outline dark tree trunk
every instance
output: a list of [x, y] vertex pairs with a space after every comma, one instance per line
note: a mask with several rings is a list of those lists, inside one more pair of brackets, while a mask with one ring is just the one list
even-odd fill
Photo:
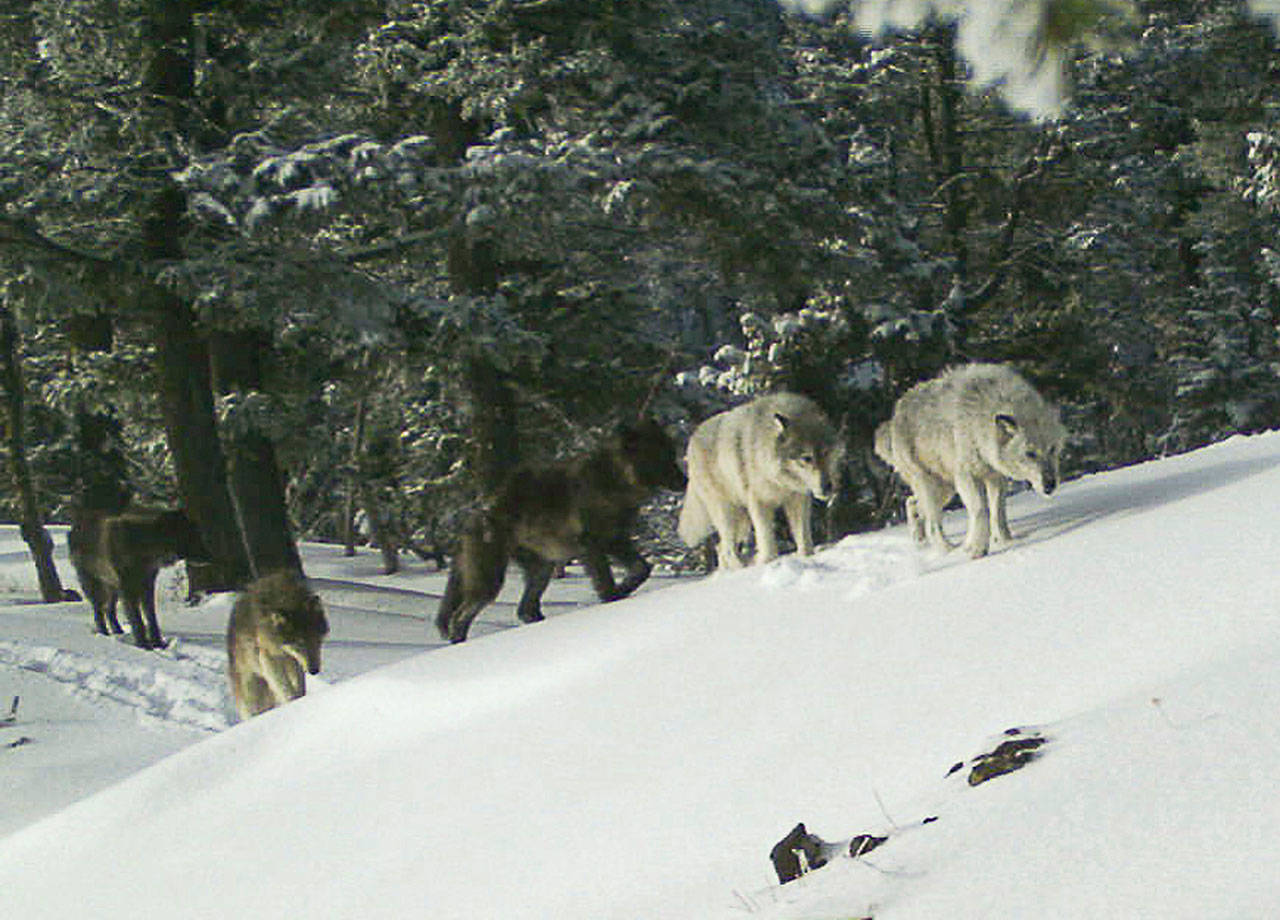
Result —
[[[75, 411], [76, 475], [79, 507], [118, 513], [127, 506], [132, 496], [126, 457], [122, 442], [122, 426], [113, 408], [99, 405], [91, 406], [88, 399], [82, 399]], [[114, 345], [114, 330], [109, 313], [102, 312], [74, 312], [64, 321], [64, 328], [75, 349], [89, 353], [110, 353]]]
[[[288, 517], [283, 478], [272, 441], [262, 432], [249, 428], [242, 430], [238, 429], [224, 435], [228, 460], [228, 476], [233, 504], [252, 574], [255, 578], [281, 569], [302, 574], [302, 565]], [[213, 333], [210, 339], [214, 384], [218, 392], [262, 390], [263, 386], [262, 356], [267, 346], [262, 336], [251, 332]]]
[[954, 46], [954, 27], [937, 27], [931, 35], [937, 71], [936, 91], [938, 102], [938, 114], [933, 149], [935, 153], [935, 173], [945, 206], [943, 222], [956, 265], [956, 277], [961, 284], [967, 283], [969, 258], [967, 236], [969, 217], [969, 194], [965, 187], [963, 139], [960, 126], [962, 91]]
[[[214, 410], [208, 348], [198, 332], [193, 311], [188, 304], [164, 290], [153, 287], [147, 291], [149, 311], [154, 318], [161, 408], [183, 503], [195, 521], [214, 560], [210, 565], [187, 565], [192, 590], [229, 590], [246, 584], [250, 571], [228, 488], [226, 462], [220, 446]], [[143, 81], [148, 94], [163, 109], [175, 133], [188, 137], [195, 111], [193, 4], [188, 0], [151, 0], [149, 18], [150, 57]], [[158, 192], [143, 226], [143, 256], [153, 261], [182, 258], [181, 240], [186, 203], [184, 192], [173, 183]]]
[[399, 553], [400, 539], [398, 531], [392, 524], [387, 509], [376, 497], [372, 488], [364, 488], [362, 501], [369, 523], [372, 541], [379, 549], [383, 562], [383, 574], [394, 574], [399, 571]]
[[[465, 358], [462, 376], [470, 411], [470, 467], [482, 493], [490, 494], [495, 491], [518, 461], [518, 447], [515, 394], [508, 380], [487, 356], [474, 351]], [[493, 243], [481, 232], [475, 231], [460, 219], [454, 225], [448, 256], [448, 268], [451, 288], [458, 293], [474, 295], [492, 294], [496, 289], [498, 272]]]
[[464, 382], [470, 403], [471, 469], [483, 493], [491, 494], [497, 490], [518, 461], [516, 406], [513, 390], [500, 371], [485, 357], [474, 355], [467, 360], [464, 372]]
[[8, 410], [7, 448], [11, 477], [21, 505], [21, 533], [30, 550], [36, 567], [42, 599], [46, 602], [59, 602], [69, 599], [62, 586], [53, 558], [53, 542], [45, 528], [26, 452], [25, 433], [25, 396], [16, 323], [8, 306], [0, 306], [0, 378], [3, 382]]
[[343, 515], [344, 555], [350, 557], [355, 556], [356, 536], [355, 518], [359, 501], [360, 459], [363, 449], [367, 410], [367, 395], [362, 393], [357, 402], [353, 430], [350, 468], [347, 478]]
[[198, 526], [214, 562], [208, 565], [187, 565], [192, 590], [235, 590], [248, 582], [251, 571], [229, 491], [226, 465], [215, 418], [208, 350], [196, 331], [188, 307], [176, 298], [160, 294], [167, 302], [158, 306], [155, 338], [160, 385], [160, 402], [182, 502]]

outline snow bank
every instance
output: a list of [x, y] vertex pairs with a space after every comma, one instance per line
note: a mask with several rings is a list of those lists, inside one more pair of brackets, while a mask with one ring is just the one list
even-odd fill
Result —
[[[1274, 728], [1280, 636], [1277, 501], [1280, 497], [1280, 437], [1239, 438], [1199, 453], [1067, 483], [1050, 502], [1026, 493], [1010, 502], [1017, 546], [978, 561], [917, 551], [898, 529], [848, 539], [810, 559], [784, 558], [767, 567], [660, 585], [624, 602], [575, 611], [381, 667], [217, 735], [0, 842], [0, 882], [7, 910], [25, 918], [227, 918], [304, 912], [316, 918], [571, 918], [846, 917], [1267, 917], [1275, 908], [1277, 734]], [[826, 839], [888, 830], [890, 841], [861, 860], [842, 860], [778, 889], [767, 853], [798, 820]], [[1037, 725], [1052, 741], [1028, 768], [971, 789], [946, 770], [1012, 725]], [[131, 853], [142, 870], [124, 872], [102, 852]]]

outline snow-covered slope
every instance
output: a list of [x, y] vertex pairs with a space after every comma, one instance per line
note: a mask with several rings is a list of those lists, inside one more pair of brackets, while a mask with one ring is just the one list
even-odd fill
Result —
[[[899, 528], [848, 539], [808, 560], [785, 557], [762, 569], [657, 584], [639, 596], [378, 666], [354, 659], [325, 691], [189, 746], [121, 783], [0, 840], [0, 888], [6, 909], [23, 918], [269, 917], [295, 912], [321, 918], [784, 918], [1267, 917], [1274, 911], [1280, 740], [1271, 720], [1280, 696], [1280, 523], [1280, 436], [1263, 436], [1068, 484], [1050, 502], [1024, 493], [1010, 504], [1018, 546], [979, 561], [918, 551]], [[844, 859], [779, 888], [768, 860], [769, 847], [799, 821], [829, 840], [869, 831], [890, 841], [860, 860]], [[972, 789], [948, 767], [996, 743], [1009, 726], [1033, 726], [1050, 740], [1027, 768]], [[363, 612], [364, 643], [409, 624], [426, 646], [423, 619], [379, 615]], [[340, 563], [328, 556], [308, 569], [341, 587]], [[394, 639], [388, 658], [406, 654], [415, 639]]]

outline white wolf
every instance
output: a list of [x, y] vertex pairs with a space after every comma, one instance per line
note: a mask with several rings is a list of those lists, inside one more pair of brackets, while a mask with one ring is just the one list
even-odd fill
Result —
[[1059, 481], [1059, 457], [1067, 435], [1057, 413], [1028, 382], [1006, 365], [970, 364], [949, 369], [935, 379], [915, 385], [898, 400], [892, 418], [876, 429], [875, 452], [895, 469], [913, 491], [906, 504], [907, 520], [917, 542], [927, 539], [942, 550], [950, 547], [941, 530], [941, 512], [948, 501], [958, 493], [968, 512], [968, 531], [962, 548], [975, 559], [1012, 541], [1006, 517], [1006, 479], [1025, 480], [1044, 496], [1053, 493]]
[[227, 630], [228, 669], [235, 705], [242, 721], [302, 696], [306, 693], [306, 673], [318, 674], [321, 666], [321, 644], [329, 629], [321, 602], [295, 574], [281, 571], [267, 575], [253, 582], [235, 603]]
[[812, 400], [790, 392], [765, 396], [709, 418], [695, 429], [686, 451], [688, 484], [679, 520], [679, 534], [686, 544], [694, 547], [710, 536], [713, 528], [719, 535], [718, 557], [721, 569], [741, 567], [738, 546], [746, 537], [748, 523], [754, 531], [757, 563], [767, 562], [778, 555], [775, 521], [776, 509], [783, 507], [799, 554], [812, 554], [811, 499], [830, 502], [835, 494], [843, 448], [829, 420]]

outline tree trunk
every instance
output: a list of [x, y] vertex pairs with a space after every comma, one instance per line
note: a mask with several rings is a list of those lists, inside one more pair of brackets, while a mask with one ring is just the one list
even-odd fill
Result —
[[[154, 320], [161, 407], [181, 498], [198, 527], [214, 561], [209, 565], [187, 565], [192, 590], [229, 590], [245, 585], [250, 572], [228, 488], [226, 462], [219, 441], [213, 402], [208, 349], [197, 330], [191, 306], [162, 288], [150, 287], [146, 293]], [[150, 55], [143, 81], [150, 98], [162, 106], [173, 131], [185, 138], [195, 113], [194, 21], [192, 0], [151, 0], [149, 14]], [[142, 228], [143, 257], [156, 261], [181, 259], [183, 254], [179, 243], [186, 206], [185, 193], [171, 182], [156, 195]]]
[[350, 459], [350, 469], [347, 479], [343, 515], [344, 555], [351, 558], [355, 555], [356, 534], [355, 519], [358, 504], [360, 473], [360, 459], [363, 449], [367, 410], [367, 395], [362, 393], [357, 403], [353, 429], [352, 447]]
[[963, 138], [960, 127], [961, 88], [954, 46], [954, 26], [936, 28], [931, 35], [937, 69], [936, 89], [938, 100], [937, 135], [932, 146], [935, 153], [935, 173], [945, 206], [943, 222], [956, 265], [957, 280], [962, 285], [967, 282], [969, 257], [967, 239], [969, 216], [969, 195], [965, 187]]
[[383, 562], [383, 574], [390, 575], [399, 571], [399, 535], [396, 528], [390, 525], [390, 517], [384, 506], [374, 495], [373, 489], [367, 488], [362, 490], [363, 504], [369, 523], [372, 541], [379, 549]]
[[0, 306], [0, 376], [3, 380], [9, 415], [7, 445], [11, 476], [20, 500], [22, 521], [20, 533], [30, 549], [35, 565], [42, 599], [50, 603], [67, 600], [68, 596], [62, 586], [53, 558], [53, 542], [44, 526], [26, 452], [25, 433], [25, 396], [20, 361], [17, 326], [11, 311], [7, 306]]
[[471, 470], [483, 494], [491, 494], [497, 490], [518, 461], [518, 444], [515, 397], [512, 389], [499, 370], [483, 356], [473, 355], [466, 362], [464, 381], [470, 404], [470, 434]]
[[[470, 468], [482, 494], [491, 494], [498, 488], [518, 460], [518, 446], [515, 396], [512, 388], [499, 369], [483, 354], [473, 352], [464, 358], [463, 383], [470, 409]], [[449, 283], [455, 292], [471, 295], [488, 295], [496, 291], [498, 274], [493, 242], [484, 233], [467, 226], [465, 219], [459, 219], [454, 224], [448, 256]]]
[[[264, 433], [250, 428], [236, 430], [225, 434], [231, 497], [251, 572], [255, 578], [282, 569], [302, 574], [302, 565], [287, 513], [283, 476], [277, 462], [274, 444]], [[262, 336], [253, 332], [213, 333], [210, 338], [213, 381], [218, 392], [261, 390], [263, 386], [262, 356], [266, 346]]]

